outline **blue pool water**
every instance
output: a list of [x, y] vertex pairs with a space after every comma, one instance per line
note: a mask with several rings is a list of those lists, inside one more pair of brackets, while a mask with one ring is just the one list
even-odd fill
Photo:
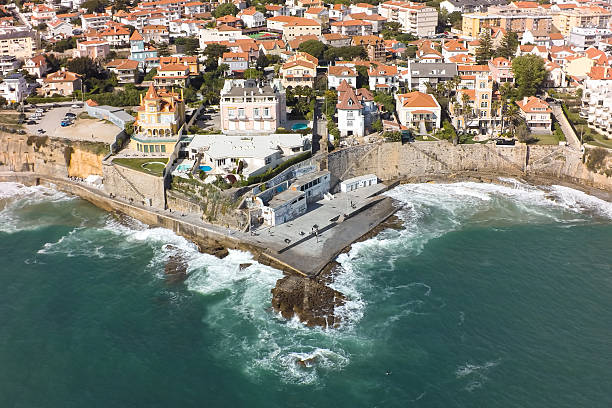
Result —
[[292, 130], [302, 130], [307, 128], [308, 127], [307, 124], [303, 123], [297, 123], [299, 124], [295, 124], [292, 126]]
[[206, 165], [202, 166], [203, 165], [199, 166], [199, 169], [203, 171], [207, 172], [212, 170], [212, 167]]

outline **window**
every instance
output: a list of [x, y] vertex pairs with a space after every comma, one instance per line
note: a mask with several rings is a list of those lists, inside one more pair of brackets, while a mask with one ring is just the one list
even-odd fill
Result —
[[486, 88], [486, 82], [480, 82], [480, 86], [481, 90], [482, 88]]
[[353, 122], [354, 121], [350, 120], [348, 121], [347, 122], [347, 126], [351, 127], [353, 126]]
[[166, 152], [166, 147], [165, 145], [161, 145], [161, 152], [165, 152], [164, 153]]
[[354, 117], [354, 113], [353, 111], [349, 111], [347, 115], [348, 118], [351, 119]]
[[260, 116], [259, 113], [259, 108], [254, 108], [254, 115], [256, 118]]
[[149, 152], [149, 146], [147, 145], [142, 146], [144, 147], [144, 152], [147, 153]]
[[488, 98], [488, 94], [483, 94], [482, 97], [483, 100], [487, 100]]
[[270, 115], [270, 109], [267, 107], [265, 107], [264, 110], [264, 115], [265, 117], [269, 117]]
[[483, 108], [487, 108], [488, 107], [488, 103], [486, 101], [482, 101], [481, 103], [481, 107]]
[[239, 108], [238, 111], [238, 116], [242, 118], [243, 117], [245, 117], [245, 112], [244, 108]]
[[236, 109], [228, 109], [228, 116], [231, 118], [235, 118], [236, 116]]

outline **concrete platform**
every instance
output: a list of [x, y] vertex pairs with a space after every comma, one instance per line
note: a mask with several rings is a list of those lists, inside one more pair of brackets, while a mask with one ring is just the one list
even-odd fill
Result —
[[[304, 215], [290, 222], [271, 228], [260, 228], [255, 235], [248, 238], [255, 245], [267, 247], [266, 256], [280, 263], [285, 264], [302, 273], [311, 276], [316, 275], [345, 248], [380, 224], [396, 211], [392, 199], [377, 194], [386, 190], [387, 186], [379, 184], [347, 193], [338, 193], [333, 200], [321, 200], [308, 207], [309, 211]], [[311, 232], [316, 224], [318, 231], [318, 237]]]

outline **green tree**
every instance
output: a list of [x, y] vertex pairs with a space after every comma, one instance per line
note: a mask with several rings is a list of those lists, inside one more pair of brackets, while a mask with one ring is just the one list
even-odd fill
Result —
[[383, 129], [383, 125], [381, 120], [379, 119], [377, 120], [371, 124], [371, 127], [372, 131], [377, 132], [381, 132]]
[[218, 59], [225, 53], [229, 51], [229, 50], [226, 46], [218, 44], [210, 44], [205, 47], [203, 54], [206, 58], [205, 62], [206, 70], [209, 71], [215, 71], [218, 67]]
[[393, 96], [393, 95], [383, 92], [379, 92], [374, 96], [374, 100], [377, 104], [382, 105], [385, 111], [391, 113], [395, 112], [395, 100]]
[[226, 3], [219, 6], [213, 11], [213, 15], [215, 18], [219, 18], [227, 15], [231, 15], [235, 16], [238, 12], [238, 8], [232, 3]]
[[356, 82], [357, 88], [368, 87], [369, 87], [369, 79], [368, 68], [362, 65], [357, 65], [356, 68], [358, 74]]
[[457, 11], [454, 11], [448, 15], [448, 21], [452, 28], [457, 29], [459, 29], [458, 30], [462, 28], [462, 16], [461, 12]]
[[532, 96], [537, 93], [547, 76], [547, 72], [545, 66], [545, 61], [540, 57], [532, 54], [529, 54], [514, 58], [512, 65], [512, 69], [517, 87], [517, 94], [518, 98], [522, 98], [526, 96]]
[[157, 74], [157, 70], [156, 68], [152, 68], [144, 77], [144, 81], [152, 81], [154, 76], [158, 75]]
[[321, 42], [316, 40], [309, 40], [304, 42], [299, 45], [298, 50], [302, 52], [305, 52], [319, 59], [323, 59], [327, 46]]
[[193, 55], [197, 54], [197, 51], [199, 47], [199, 42], [198, 38], [194, 37], [180, 37], [175, 40], [175, 45], [179, 46], [185, 54], [189, 55]]
[[244, 71], [244, 78], [247, 79], [259, 79], [263, 77], [263, 72], [260, 70], [249, 68]]
[[495, 53], [497, 56], [501, 56], [508, 59], [512, 58], [515, 54], [519, 44], [518, 33], [508, 30], [504, 35], [501, 41], [500, 45], [497, 49]]
[[86, 79], [100, 77], [102, 73], [102, 70], [99, 64], [90, 58], [88, 57], [79, 57], [69, 60], [66, 64], [66, 68], [70, 71], [82, 75]]
[[258, 70], [262, 70], [270, 65], [270, 63], [268, 58], [265, 54], [261, 53], [256, 62], [256, 67]]
[[367, 58], [367, 52], [364, 47], [360, 46], [345, 46], [343, 47], [332, 47], [325, 50], [324, 55], [324, 59], [328, 61], [334, 61], [337, 59], [341, 59], [347, 61], [354, 60], [358, 58], [364, 59]]
[[491, 58], [493, 54], [492, 43], [490, 32], [487, 28], [481, 34], [479, 40], [480, 43], [476, 50], [476, 56], [475, 54], [477, 64], [481, 65], [486, 64]]
[[104, 11], [105, 7], [108, 5], [107, 1], [103, 0], [89, 0], [83, 3], [82, 3], [81, 7], [86, 9], [88, 13], [92, 13], [97, 12], [99, 13]]

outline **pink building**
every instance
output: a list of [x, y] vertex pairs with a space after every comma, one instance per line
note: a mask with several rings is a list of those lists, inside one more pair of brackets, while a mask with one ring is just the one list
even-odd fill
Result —
[[280, 127], [284, 127], [286, 123], [286, 99], [285, 92], [279, 82], [263, 85], [252, 79], [248, 80], [226, 80], [221, 93], [220, 109], [221, 113], [221, 130], [225, 133], [273, 133]]
[[493, 80], [499, 83], [510, 82], [514, 82], [514, 78], [512, 70], [512, 62], [504, 57], [496, 57], [489, 61], [488, 64], [490, 71]]
[[110, 48], [108, 42], [99, 40], [93, 40], [89, 41], [77, 42], [77, 46], [73, 53], [73, 58], [82, 57], [88, 57], [92, 59], [103, 59], [109, 54]]

